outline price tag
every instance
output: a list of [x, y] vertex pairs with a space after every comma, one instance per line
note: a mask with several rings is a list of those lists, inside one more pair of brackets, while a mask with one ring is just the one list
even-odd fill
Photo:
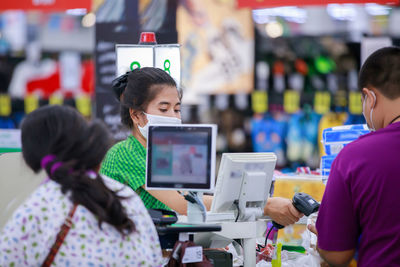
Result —
[[349, 112], [352, 114], [358, 115], [362, 114], [362, 106], [361, 93], [359, 92], [350, 92], [349, 95]]
[[252, 94], [251, 99], [252, 97], [252, 108], [253, 112], [258, 113], [263, 113], [267, 112], [268, 108], [268, 96], [266, 91], [254, 91]]
[[292, 90], [286, 90], [284, 94], [284, 110], [285, 112], [290, 114], [295, 113], [300, 109], [300, 96], [299, 92]]
[[9, 96], [5, 94], [0, 94], [0, 116], [2, 116], [6, 117], [10, 116], [11, 112], [11, 100]]
[[25, 113], [28, 114], [33, 111], [37, 109], [39, 106], [39, 101], [37, 96], [32, 94], [31, 95], [27, 95], [25, 98], [25, 103], [24, 101], [25, 107]]
[[314, 98], [314, 110], [319, 114], [324, 114], [330, 111], [331, 103], [331, 96], [329, 92], [325, 91], [323, 92], [316, 92]]
[[91, 99], [89, 96], [85, 95], [84, 95], [76, 98], [76, 107], [79, 112], [84, 116], [86, 117], [90, 117], [91, 115]]
[[52, 95], [51, 97], [50, 95], [49, 101], [49, 105], [61, 105], [63, 104], [63, 100], [62, 96], [58, 95]]
[[182, 259], [182, 264], [189, 263], [202, 262], [203, 258], [203, 254], [202, 247], [200, 246], [194, 246], [192, 247], [187, 247], [185, 250], [184, 255]]

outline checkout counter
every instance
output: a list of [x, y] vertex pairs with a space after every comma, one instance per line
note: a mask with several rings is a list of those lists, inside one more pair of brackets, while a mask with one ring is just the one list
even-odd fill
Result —
[[[224, 248], [235, 239], [242, 239], [244, 266], [252, 267], [256, 265], [256, 239], [264, 237], [267, 229], [267, 220], [263, 219], [264, 208], [269, 197], [273, 174], [277, 158], [274, 153], [227, 153], [223, 154], [218, 174], [217, 182], [215, 185], [216, 125], [183, 125], [150, 125], [148, 134], [147, 151], [146, 190], [177, 190], [189, 192], [185, 197], [188, 201], [188, 216], [180, 216], [177, 225], [158, 227], [160, 239], [164, 239], [163, 235], [179, 232], [180, 238], [192, 236], [196, 244], [212, 248]], [[207, 212], [202, 201], [203, 192], [214, 192], [211, 210]], [[192, 226], [182, 226], [186, 223]]]
[[169, 248], [173, 248], [176, 241], [184, 241], [188, 240], [193, 241], [196, 245], [200, 245], [204, 248], [223, 248], [230, 244], [235, 239], [239, 239], [242, 241], [243, 251], [244, 266], [256, 266], [256, 249], [257, 245], [256, 240], [258, 238], [265, 238], [268, 220], [263, 220], [263, 219], [252, 222], [216, 222], [200, 224], [188, 224], [186, 216], [179, 216], [179, 220], [177, 224], [160, 226], [156, 226], [160, 239], [161, 245], [163, 249]]

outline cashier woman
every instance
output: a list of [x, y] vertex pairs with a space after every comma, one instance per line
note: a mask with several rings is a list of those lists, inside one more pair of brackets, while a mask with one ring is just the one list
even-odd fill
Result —
[[[117, 95], [121, 104], [121, 122], [132, 130], [127, 139], [116, 144], [109, 150], [101, 166], [100, 173], [118, 181], [127, 184], [138, 193], [146, 207], [150, 209], [171, 209], [181, 214], [186, 214], [187, 206], [187, 201], [176, 191], [145, 190], [146, 150], [148, 125], [153, 123], [172, 124], [181, 124], [181, 97], [173, 78], [161, 69], [148, 67], [137, 69], [119, 77], [113, 82], [113, 89]], [[264, 209], [264, 214], [269, 216], [277, 222], [283, 225], [289, 225], [297, 222], [302, 215], [294, 208], [289, 199], [274, 197], [269, 199]], [[207, 208], [211, 208], [212, 196], [204, 196], [204, 202]]]

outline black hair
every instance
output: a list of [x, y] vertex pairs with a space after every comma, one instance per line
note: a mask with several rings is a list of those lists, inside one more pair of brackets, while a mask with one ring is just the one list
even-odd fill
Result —
[[367, 58], [360, 71], [358, 85], [360, 91], [364, 88], [373, 87], [379, 91], [386, 97], [390, 99], [395, 99], [400, 97], [400, 47], [386, 47], [376, 51]]
[[[112, 225], [123, 235], [129, 234], [135, 231], [135, 224], [129, 219], [125, 209], [121, 203], [122, 198], [115, 192], [106, 187], [102, 179], [97, 173], [95, 178], [88, 171], [98, 169], [107, 151], [111, 145], [111, 139], [108, 131], [103, 124], [97, 121], [88, 122], [73, 108], [65, 106], [44, 106], [28, 114], [23, 121], [21, 129], [22, 149], [23, 158], [31, 169], [36, 172], [42, 169], [41, 162], [45, 156], [50, 155], [56, 156], [44, 168], [50, 179], [61, 185], [62, 193], [70, 192], [70, 199], [74, 203], [83, 205], [98, 218], [100, 228], [103, 221]], [[58, 162], [61, 166], [51, 172], [52, 166]]]
[[136, 69], [118, 77], [113, 82], [112, 88], [121, 104], [121, 122], [126, 126], [133, 129], [133, 123], [130, 114], [129, 109], [144, 111], [147, 107], [148, 103], [152, 101], [163, 87], [161, 86], [164, 85], [176, 87], [176, 83], [172, 77], [162, 69], [150, 67], [143, 67], [145, 68]]

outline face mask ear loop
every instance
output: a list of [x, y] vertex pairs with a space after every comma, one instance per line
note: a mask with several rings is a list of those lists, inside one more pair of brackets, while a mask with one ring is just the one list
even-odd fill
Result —
[[[133, 121], [133, 115], [134, 117], [133, 110], [132, 112], [130, 108], [130, 116]], [[146, 114], [143, 110], [142, 112], [146, 117], [146, 118], [148, 121], [147, 116], [147, 112]], [[141, 127], [139, 126], [141, 125], [137, 124], [138, 127]], [[143, 127], [145, 127], [144, 125]]]
[[143, 137], [143, 138], [147, 140], [148, 128], [149, 120], [147, 115], [149, 115], [146, 112], [142, 111], [142, 114], [146, 117], [147, 123], [142, 127], [138, 124], [137, 126], [140, 133]]
[[145, 125], [142, 127], [144, 127], [148, 124], [149, 124], [148, 114], [146, 112], [142, 111], [142, 112], [145, 117], [147, 121]]
[[376, 130], [375, 125], [374, 127], [373, 116], [373, 111], [376, 104], [376, 96], [374, 92], [372, 91], [370, 91], [374, 98], [374, 103], [372, 109], [371, 107], [370, 115], [370, 119], [373, 132], [374, 131]]

